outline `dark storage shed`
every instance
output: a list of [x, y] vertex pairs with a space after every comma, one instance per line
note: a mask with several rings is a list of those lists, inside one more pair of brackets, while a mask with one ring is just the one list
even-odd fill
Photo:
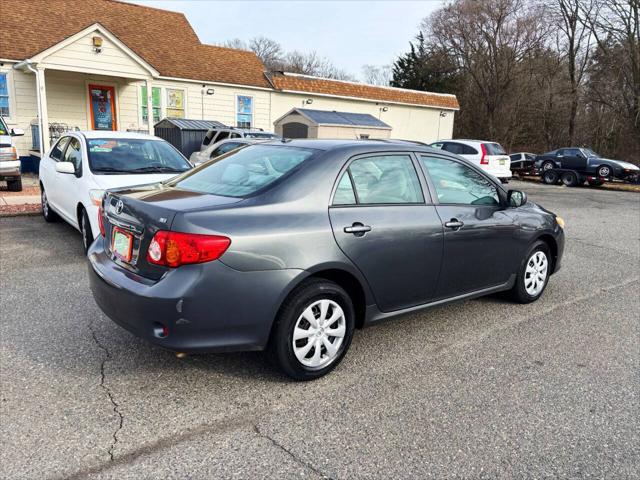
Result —
[[215, 127], [224, 127], [225, 125], [217, 121], [207, 120], [199, 120], [175, 118], [164, 118], [154, 126], [154, 134], [170, 143], [180, 151], [187, 159], [195, 151], [199, 151], [203, 139], [208, 130]]

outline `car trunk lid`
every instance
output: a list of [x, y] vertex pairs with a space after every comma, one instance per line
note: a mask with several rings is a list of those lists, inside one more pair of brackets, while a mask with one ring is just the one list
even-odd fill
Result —
[[[104, 199], [103, 205], [105, 233], [105, 249], [111, 256], [112, 260], [131, 271], [144, 277], [158, 280], [168, 268], [147, 262], [146, 257], [149, 245], [158, 230], [170, 230], [174, 219], [179, 212], [208, 209], [235, 203], [242, 199], [200, 193], [167, 187], [162, 184], [149, 185], [108, 191]], [[129, 250], [128, 255], [122, 252]]]

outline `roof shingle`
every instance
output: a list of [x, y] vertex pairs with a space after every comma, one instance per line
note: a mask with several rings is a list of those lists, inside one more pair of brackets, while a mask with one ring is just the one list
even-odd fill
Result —
[[269, 84], [264, 75], [264, 67], [258, 57], [251, 52], [202, 44], [198, 38], [184, 14], [170, 11], [112, 0], [12, 0], [11, 7], [3, 8], [0, 17], [0, 59], [24, 60], [56, 44], [95, 23], [100, 23], [137, 54], [159, 71], [162, 76], [270, 88]]
[[387, 87], [344, 81], [320, 78], [303, 75], [284, 73], [277, 73], [271, 76], [271, 81], [278, 90], [313, 93], [373, 100], [384, 102], [392, 102], [450, 109], [459, 109], [459, 105], [455, 95], [450, 95]]

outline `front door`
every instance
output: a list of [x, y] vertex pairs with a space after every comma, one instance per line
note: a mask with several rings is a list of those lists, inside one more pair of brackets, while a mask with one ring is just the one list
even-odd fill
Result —
[[506, 283], [517, 269], [518, 245], [517, 227], [508, 211], [502, 208], [497, 186], [487, 177], [471, 167], [457, 160], [423, 155], [420, 159], [423, 166], [428, 173], [438, 198], [437, 211], [444, 228], [444, 245], [442, 269], [437, 288], [436, 298], [443, 299]]
[[91, 123], [90, 128], [93, 130], [117, 130], [115, 99], [115, 90], [113, 86], [89, 85], [89, 96], [90, 106], [89, 104]]
[[575, 148], [570, 148], [568, 149], [564, 149], [564, 155], [562, 163], [564, 169], [565, 168], [572, 169], [580, 171], [584, 171], [586, 168], [586, 157], [579, 149]]
[[354, 160], [341, 178], [330, 209], [330, 218], [336, 241], [341, 249], [365, 276], [381, 311], [391, 311], [426, 303], [434, 295], [442, 259], [442, 226], [434, 206], [426, 203], [411, 154], [390, 154], [386, 153], [360, 157]]

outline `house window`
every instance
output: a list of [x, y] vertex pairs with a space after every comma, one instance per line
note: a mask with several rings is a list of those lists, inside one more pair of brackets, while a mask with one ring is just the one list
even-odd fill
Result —
[[9, 94], [7, 74], [5, 73], [0, 73], [0, 114], [4, 117], [10, 117], [9, 98]]
[[368, 134], [360, 134], [360, 139], [369, 139], [370, 137], [370, 135]]
[[[161, 115], [161, 89], [158, 87], [152, 87], [152, 99], [153, 121], [154, 124], [160, 121]], [[141, 101], [142, 123], [148, 123], [147, 100], [147, 87], [142, 85], [141, 90]]]
[[253, 98], [249, 96], [238, 95], [237, 98], [236, 117], [237, 115], [237, 127], [244, 128], [251, 128], [253, 123]]
[[184, 90], [172, 89], [166, 89], [166, 113], [167, 117], [178, 118], [185, 118]]

